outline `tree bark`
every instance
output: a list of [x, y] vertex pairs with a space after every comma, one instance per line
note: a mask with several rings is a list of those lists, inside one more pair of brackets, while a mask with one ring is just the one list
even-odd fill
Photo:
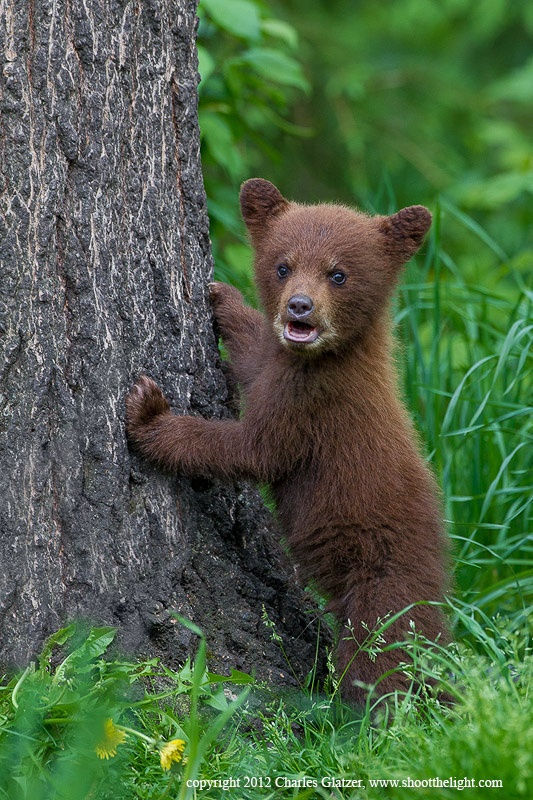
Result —
[[172, 609], [197, 623], [206, 633], [214, 667], [244, 669], [269, 678], [284, 678], [288, 668], [261, 619], [262, 604], [282, 635], [293, 666], [301, 672], [311, 667], [316, 633], [302, 595], [272, 533], [272, 523], [255, 490], [243, 485], [228, 486], [162, 475], [129, 452], [124, 430], [124, 397], [133, 380], [143, 371], [157, 380], [177, 410], [214, 417], [228, 416], [226, 385], [220, 367], [206, 288], [213, 271], [199, 155], [195, 2], [191, 0], [4, 0], [0, 5], [3, 62], [0, 89], [1, 130], [0, 331], [2, 342], [0, 377], [0, 666], [24, 662], [37, 651], [45, 636], [72, 618], [83, 617], [118, 625], [122, 647], [177, 663], [192, 649], [191, 634], [168, 614]]

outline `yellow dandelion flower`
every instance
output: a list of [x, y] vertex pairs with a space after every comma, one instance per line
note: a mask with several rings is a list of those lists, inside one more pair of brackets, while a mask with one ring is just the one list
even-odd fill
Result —
[[118, 745], [124, 742], [126, 735], [125, 731], [117, 727], [111, 718], [107, 718], [104, 723], [104, 738], [95, 746], [95, 750], [98, 757], [102, 759], [108, 759], [116, 755]]
[[160, 757], [161, 765], [163, 770], [169, 770], [173, 762], [180, 762], [183, 757], [183, 752], [185, 748], [185, 741], [180, 739], [175, 739], [166, 743], [160, 750]]

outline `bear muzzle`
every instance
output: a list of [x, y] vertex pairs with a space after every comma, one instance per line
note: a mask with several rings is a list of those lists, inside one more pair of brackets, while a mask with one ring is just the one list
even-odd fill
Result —
[[319, 328], [305, 322], [297, 320], [290, 320], [284, 324], [283, 334], [284, 339], [290, 342], [301, 344], [309, 344], [314, 342], [318, 339], [320, 332]]
[[283, 336], [286, 341], [301, 344], [309, 344], [317, 340], [320, 332], [318, 326], [316, 326], [310, 318], [314, 310], [314, 304], [312, 299], [308, 296], [304, 294], [296, 294], [291, 296], [287, 303], [286, 316], [284, 321]]

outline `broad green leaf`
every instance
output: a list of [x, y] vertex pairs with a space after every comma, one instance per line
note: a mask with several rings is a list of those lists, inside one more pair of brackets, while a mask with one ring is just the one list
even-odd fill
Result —
[[257, 7], [247, 0], [201, 0], [201, 5], [215, 23], [222, 28], [237, 37], [248, 40], [255, 41], [260, 38], [260, 19]]
[[64, 644], [68, 639], [72, 637], [75, 631], [75, 624], [71, 624], [54, 633], [49, 637], [47, 639], [38, 660], [40, 669], [45, 668], [49, 664], [52, 653], [55, 646]]
[[114, 639], [117, 631], [111, 627], [103, 626], [105, 627], [92, 628], [85, 642], [75, 652], [82, 658], [93, 659], [98, 657], [104, 653]]
[[76, 670], [81, 671], [85, 668], [90, 667], [90, 663], [100, 656], [103, 655], [115, 637], [116, 631], [113, 627], [103, 626], [105, 627], [92, 628], [83, 642], [65, 658], [63, 662], [57, 667], [54, 677], [54, 681], [58, 682], [63, 679], [67, 670]]
[[200, 112], [199, 119], [201, 134], [212, 156], [218, 164], [225, 168], [234, 179], [238, 179], [244, 174], [244, 164], [235, 143], [232, 131], [227, 121], [217, 114], [210, 112]]
[[261, 48], [257, 47], [249, 50], [241, 57], [247, 63], [261, 76], [275, 83], [292, 86], [303, 90], [308, 91], [310, 87], [308, 82], [303, 73], [301, 66], [296, 60], [282, 52], [269, 48]]
[[210, 683], [229, 683], [237, 685], [244, 685], [254, 683], [254, 678], [248, 674], [232, 668], [230, 676], [226, 676], [215, 673], [208, 672], [208, 679]]
[[207, 50], [202, 45], [198, 45], [197, 49], [198, 55], [198, 68], [201, 80], [200, 80], [199, 88], [204, 84], [213, 72], [215, 68], [215, 61]]
[[220, 711], [225, 711], [229, 704], [227, 699], [225, 695], [222, 685], [217, 691], [206, 699], [206, 704]]
[[282, 20], [274, 18], [269, 18], [261, 21], [261, 28], [263, 32], [275, 38], [282, 40], [290, 47], [294, 49], [298, 46], [298, 34], [294, 27]]

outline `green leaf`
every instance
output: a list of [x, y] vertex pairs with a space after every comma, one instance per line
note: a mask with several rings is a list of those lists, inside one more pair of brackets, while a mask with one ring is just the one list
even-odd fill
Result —
[[272, 82], [295, 87], [307, 92], [311, 88], [303, 73], [301, 66], [296, 60], [282, 52], [271, 48], [261, 48], [257, 47], [249, 50], [243, 54], [242, 60], [247, 63], [261, 76]]
[[202, 638], [204, 637], [203, 631], [194, 623], [190, 620], [186, 618], [175, 612], [170, 612], [173, 617], [178, 621], [185, 627], [197, 635]]
[[248, 674], [232, 668], [230, 676], [219, 675], [219, 674], [208, 672], [208, 679], [210, 683], [221, 683], [223, 682], [238, 685], [244, 685], [254, 683], [254, 678]]
[[92, 628], [83, 642], [65, 658], [55, 671], [54, 681], [57, 682], [63, 679], [67, 670], [76, 670], [81, 671], [97, 658], [105, 652], [115, 637], [116, 631], [113, 627], [105, 627]]
[[242, 39], [255, 41], [260, 38], [260, 19], [257, 7], [248, 0], [201, 0], [201, 5], [207, 12], [214, 23], [231, 34]]
[[220, 711], [225, 711], [229, 704], [227, 699], [225, 695], [223, 687], [221, 687], [215, 693], [208, 697], [206, 701], [207, 705]]
[[42, 669], [48, 666], [53, 650], [56, 645], [63, 645], [68, 639], [72, 637], [75, 631], [75, 624], [70, 624], [51, 635], [46, 640], [38, 660], [39, 668]]
[[103, 626], [104, 627], [92, 628], [85, 642], [74, 652], [79, 654], [80, 658], [86, 658], [92, 660], [102, 655], [107, 649], [116, 636], [116, 631], [113, 627]]
[[274, 18], [269, 18], [261, 21], [261, 30], [268, 35], [283, 41], [290, 47], [294, 49], [298, 46], [298, 35], [296, 30], [289, 24], [282, 20]]
[[198, 56], [198, 69], [200, 76], [200, 82], [199, 87], [201, 87], [208, 79], [215, 69], [215, 61], [207, 50], [202, 45], [198, 44], [197, 48]]
[[244, 164], [235, 143], [231, 128], [225, 119], [219, 115], [212, 112], [199, 112], [199, 118], [200, 130], [211, 155], [218, 164], [226, 169], [232, 178], [237, 180], [244, 174]]

